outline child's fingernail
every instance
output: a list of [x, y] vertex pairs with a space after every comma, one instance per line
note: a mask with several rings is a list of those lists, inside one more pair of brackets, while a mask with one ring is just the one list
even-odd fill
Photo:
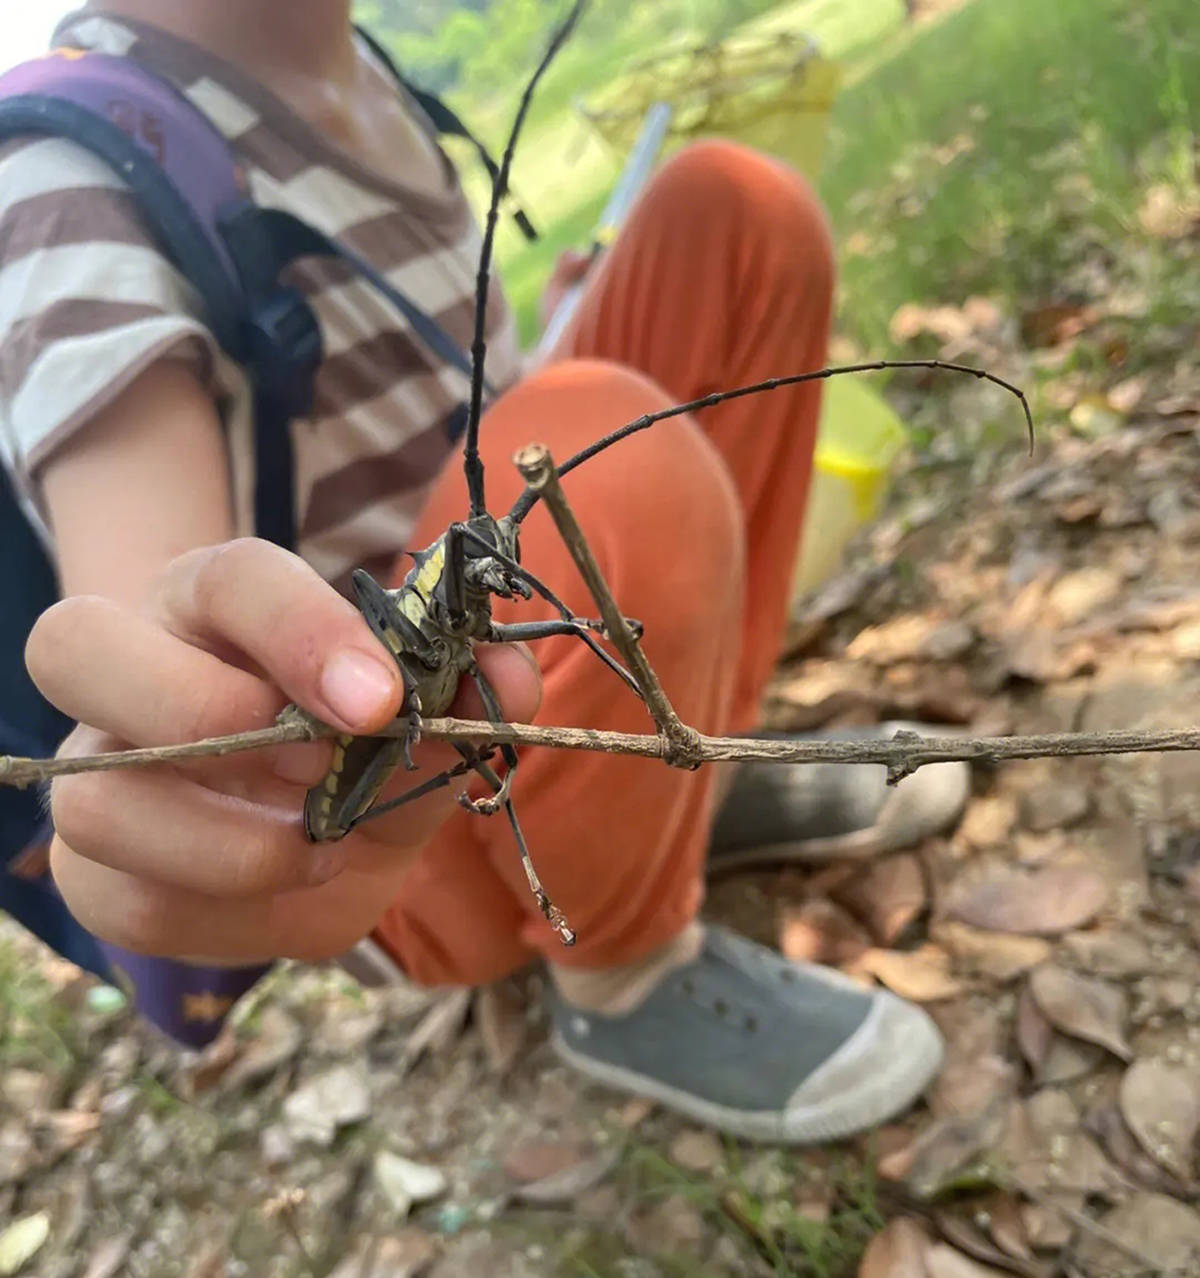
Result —
[[377, 720], [382, 710], [395, 698], [397, 682], [396, 672], [388, 669], [383, 663], [358, 650], [343, 649], [332, 656], [324, 667], [321, 680], [321, 692], [327, 704], [346, 725], [355, 726]]
[[313, 849], [309, 865], [310, 882], [315, 886], [328, 882], [339, 874], [346, 865], [346, 853], [336, 845], [319, 845]]

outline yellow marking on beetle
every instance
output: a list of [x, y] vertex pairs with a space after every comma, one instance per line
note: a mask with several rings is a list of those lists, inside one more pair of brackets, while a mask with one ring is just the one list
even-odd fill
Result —
[[335, 772], [332, 772], [325, 777], [324, 788], [329, 795], [335, 795], [338, 789], [339, 779]]
[[414, 592], [406, 590], [401, 596], [399, 601], [400, 611], [414, 624], [420, 625], [426, 615], [426, 606], [418, 595]]
[[382, 638], [394, 656], [400, 655], [403, 650], [401, 638], [394, 629], [389, 626], [384, 629]]
[[323, 795], [320, 801], [319, 808], [322, 816], [327, 818], [331, 815], [332, 805], [332, 800], [331, 796]]
[[415, 579], [412, 584], [422, 595], [429, 597], [441, 578], [445, 563], [445, 543], [443, 539], [432, 549], [426, 562], [421, 566]]
[[346, 739], [339, 739], [334, 745], [331, 771], [336, 774], [340, 773], [345, 763], [346, 749], [346, 745], [342, 742]]

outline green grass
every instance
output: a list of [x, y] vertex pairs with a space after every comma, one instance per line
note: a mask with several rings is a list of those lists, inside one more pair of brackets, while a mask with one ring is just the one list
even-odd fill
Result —
[[[960, 302], [973, 293], [1021, 299], [1062, 298], [1068, 269], [1091, 251], [1111, 255], [1142, 237], [1135, 214], [1147, 184], [1158, 181], [1193, 182], [1193, 147], [1200, 119], [1200, 14], [1191, 0], [970, 0], [959, 10], [915, 27], [903, 23], [901, 0], [792, 0], [747, 24], [743, 31], [799, 30], [811, 34], [845, 68], [820, 184], [841, 248], [840, 324], [866, 350], [889, 353], [888, 323], [901, 303]], [[514, 185], [545, 235], [539, 244], [527, 246], [510, 226], [502, 226], [497, 255], [527, 343], [537, 333], [536, 302], [559, 249], [584, 245], [621, 162], [569, 108], [573, 95], [588, 96], [632, 58], [647, 53], [635, 28], [626, 40], [597, 49], [582, 40], [552, 78], [518, 155]], [[1194, 288], [1181, 286], [1172, 262], [1165, 261], [1144, 280], [1156, 322], [1175, 322], [1195, 306]], [[511, 105], [493, 102], [488, 137], [501, 136]], [[480, 205], [483, 185], [472, 180], [472, 197]]]
[[[744, 1149], [732, 1140], [726, 1142], [724, 1168], [708, 1175], [685, 1172], [652, 1146], [628, 1137], [614, 1181], [624, 1206], [648, 1211], [667, 1198], [683, 1199], [748, 1262], [756, 1258], [777, 1278], [853, 1278], [869, 1241], [885, 1224], [871, 1162], [782, 1149], [755, 1155], [773, 1160], [768, 1176], [772, 1189], [752, 1188], [752, 1176], [743, 1166]], [[617, 1278], [631, 1272], [631, 1248], [621, 1227], [572, 1221], [567, 1229], [560, 1214], [532, 1211], [508, 1214], [495, 1226], [545, 1248], [558, 1278]], [[646, 1270], [664, 1278], [716, 1278], [727, 1269], [684, 1251], [659, 1251], [645, 1258], [653, 1264]], [[826, 1196], [832, 1204], [826, 1220], [805, 1216], [796, 1208], [795, 1199]]]
[[956, 302], [977, 291], [1023, 298], [1062, 297], [1064, 273], [1088, 251], [1111, 252], [1111, 245], [1137, 237], [1136, 209], [1146, 184], [1156, 180], [1190, 181], [1192, 140], [1200, 122], [1200, 13], [1192, 0], [975, 0], [936, 23], [899, 32], [845, 86], [834, 111], [828, 163], [820, 186], [843, 248], [841, 313], [843, 326], [873, 351], [886, 347], [888, 321], [902, 302]]
[[0, 1069], [19, 1066], [65, 1073], [73, 1067], [80, 1053], [78, 1031], [70, 1012], [55, 996], [53, 990], [37, 970], [28, 950], [6, 939], [0, 941]]
[[[543, 235], [538, 244], [527, 244], [508, 219], [502, 219], [497, 238], [497, 254], [507, 293], [517, 313], [523, 340], [529, 345], [538, 331], [537, 302], [558, 253], [567, 246], [584, 248], [624, 161], [585, 122], [572, 106], [612, 80], [635, 61], [666, 50], [660, 38], [647, 43], [647, 33], [636, 23], [617, 43], [598, 46], [583, 39], [567, 49], [537, 98], [514, 165], [513, 189]], [[902, 19], [902, 0], [856, 0], [852, 6], [841, 0], [792, 0], [740, 27], [740, 33], [761, 34], [787, 30], [809, 34], [829, 56], [846, 57], [875, 44]], [[464, 109], [484, 136], [497, 143], [505, 134], [514, 104], [507, 100]], [[477, 211], [485, 208], [486, 192], [484, 177], [468, 152], [454, 153], [462, 161], [468, 193]], [[699, 39], [699, 31], [683, 30], [673, 33], [673, 40], [683, 46]], [[635, 19], [649, 11], [635, 7]]]

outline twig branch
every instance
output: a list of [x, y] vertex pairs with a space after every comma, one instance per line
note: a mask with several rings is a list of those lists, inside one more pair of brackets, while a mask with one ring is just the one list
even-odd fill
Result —
[[635, 679], [663, 740], [660, 756], [673, 766], [694, 770], [703, 761], [698, 752], [699, 734], [680, 720], [612, 594], [562, 488], [549, 450], [541, 444], [531, 444], [520, 450], [513, 459], [529, 489], [541, 497], [588, 587], [603, 619], [608, 636], [623, 658]]
[[[1193, 751], [1200, 750], [1200, 729], [1048, 734], [1005, 737], [934, 737], [899, 731], [892, 739], [848, 741], [710, 737], [697, 734], [697, 753], [701, 763], [761, 762], [779, 764], [877, 764], [887, 766], [891, 784], [928, 764], [955, 761], [993, 763], [1018, 759]], [[336, 730], [316, 722], [306, 724], [290, 719], [277, 727], [175, 746], [132, 750], [86, 757], [38, 760], [0, 755], [0, 784], [21, 788], [64, 775], [181, 762], [339, 735]], [[663, 759], [666, 752], [662, 736], [611, 732], [592, 729], [437, 718], [420, 722], [420, 735], [424, 739], [576, 750]], [[401, 737], [409, 730], [405, 719], [379, 732], [379, 737]]]

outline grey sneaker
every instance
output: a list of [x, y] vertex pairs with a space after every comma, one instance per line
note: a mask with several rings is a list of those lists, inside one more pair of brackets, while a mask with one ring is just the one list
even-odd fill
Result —
[[[748, 763], [739, 767], [715, 821], [710, 841], [709, 870], [791, 862], [815, 863], [838, 858], [870, 857], [911, 846], [952, 826], [959, 819], [970, 793], [970, 770], [966, 763], [943, 763], [925, 766], [893, 787], [887, 786], [884, 765], [803, 764], [791, 765]], [[889, 722], [866, 728], [806, 734], [761, 734], [775, 739], [824, 740], [887, 739], [903, 728], [932, 736], [953, 734], [952, 730], [908, 722]]]
[[833, 970], [787, 960], [722, 928], [709, 926], [700, 956], [673, 973], [630, 1015], [611, 1016], [583, 1011], [567, 1004], [551, 985], [552, 1043], [559, 1054], [582, 1073], [606, 1085], [649, 1097], [695, 1120], [735, 1136], [753, 1140], [793, 1144], [823, 1142], [871, 1128], [907, 1108], [930, 1083], [943, 1061], [943, 1040], [929, 1016], [886, 992], [866, 990]]

